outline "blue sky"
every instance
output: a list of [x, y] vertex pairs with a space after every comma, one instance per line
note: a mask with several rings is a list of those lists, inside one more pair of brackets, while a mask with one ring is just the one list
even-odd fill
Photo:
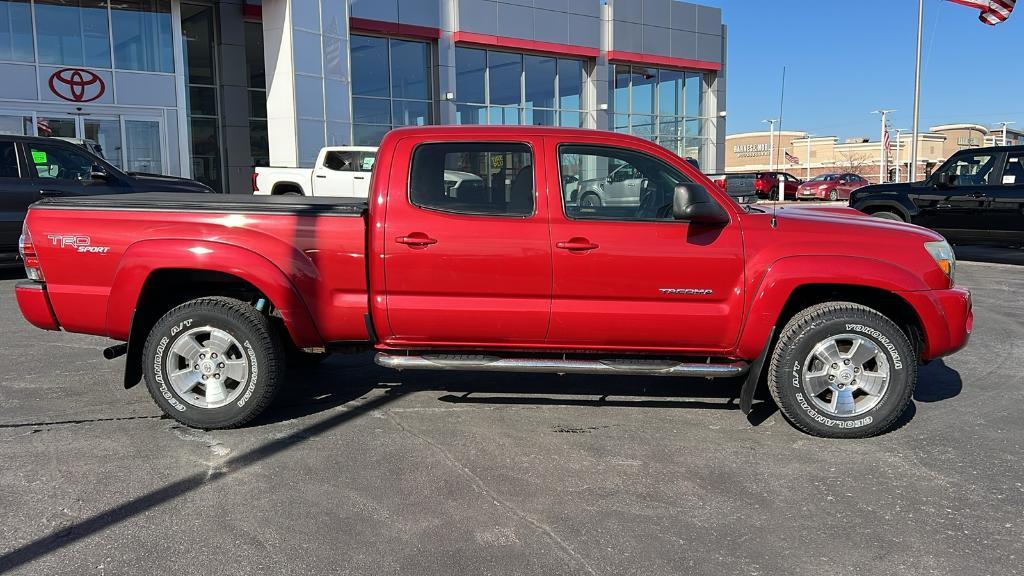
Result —
[[[917, 14], [917, 0], [697, 0], [703, 4], [721, 7], [729, 33], [728, 85], [728, 133], [767, 130], [761, 119], [778, 117], [782, 66], [787, 66], [784, 129], [807, 131], [818, 135], [879, 137], [879, 120], [871, 111], [880, 108], [896, 109], [890, 127], [911, 129]], [[972, 122], [990, 126], [1001, 121], [1017, 121], [1015, 128], [1024, 129], [1024, 2], [1020, 2], [1008, 21], [993, 27], [979, 22], [978, 11], [943, 0], [925, 0], [921, 118], [922, 129], [941, 123]]]

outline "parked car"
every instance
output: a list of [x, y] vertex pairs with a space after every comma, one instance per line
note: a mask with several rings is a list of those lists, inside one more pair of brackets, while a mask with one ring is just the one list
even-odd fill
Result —
[[255, 167], [252, 180], [253, 193], [259, 195], [333, 196], [338, 197], [367, 198], [371, 175], [377, 152], [377, 147], [347, 146], [332, 146], [321, 148], [313, 168]]
[[797, 188], [802, 181], [789, 173], [781, 172], [758, 171], [756, 172], [732, 172], [715, 175], [721, 179], [723, 178], [730, 184], [738, 178], [742, 179], [744, 187], [751, 183], [758, 198], [776, 200], [778, 199], [780, 182], [784, 187], [785, 198], [792, 199], [796, 197]]
[[212, 189], [198, 182], [169, 176], [122, 172], [84, 147], [61, 139], [10, 135], [0, 135], [0, 232], [0, 265], [17, 265], [18, 241], [28, 206], [43, 197], [118, 194], [152, 191], [213, 193]]
[[740, 204], [744, 204], [756, 202], [758, 198], [756, 187], [756, 179], [754, 174], [748, 173], [735, 174], [719, 173], [706, 175], [712, 182], [727, 193]]
[[874, 185], [862, 188], [854, 193], [850, 201], [851, 207], [877, 217], [908, 222], [936, 230], [952, 242], [1024, 246], [1024, 146], [1005, 146], [962, 150], [951, 157], [923, 182]]
[[849, 199], [852, 192], [870, 183], [864, 178], [854, 173], [827, 173], [815, 177], [802, 183], [798, 188], [797, 197], [801, 200], [813, 199], [834, 201]]
[[[865, 216], [849, 208], [769, 211], [737, 204], [683, 159], [642, 138], [594, 130], [509, 126], [445, 126], [398, 128], [383, 137], [370, 203], [324, 198], [247, 196], [143, 195], [46, 199], [30, 208], [22, 243], [28, 280], [15, 287], [19, 307], [30, 323], [45, 329], [101, 335], [123, 342], [104, 351], [107, 358], [127, 354], [124, 382], [130, 387], [142, 379], [164, 413], [184, 424], [206, 429], [242, 425], [263, 411], [285, 384], [284, 368], [289, 359], [318, 359], [324, 350], [376, 347], [376, 363], [394, 369], [497, 371], [744, 379], [739, 403], [746, 412], [762, 376], [786, 418], [807, 433], [832, 437], [865, 437], [892, 427], [911, 402], [918, 365], [964, 347], [973, 324], [970, 292], [955, 285], [955, 261], [949, 244], [933, 231]], [[591, 180], [610, 166], [646, 176], [631, 200], [614, 207], [566, 202], [560, 172]], [[452, 196], [444, 171], [456, 169], [479, 177], [483, 191]]]

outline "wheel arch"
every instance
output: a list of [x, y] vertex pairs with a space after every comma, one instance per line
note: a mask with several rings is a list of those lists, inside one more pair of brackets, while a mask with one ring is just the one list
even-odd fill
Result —
[[303, 299], [284, 273], [265, 258], [246, 249], [214, 242], [200, 241], [184, 243], [177, 240], [154, 240], [135, 243], [125, 253], [116, 272], [108, 302], [106, 317], [108, 337], [128, 342], [128, 359], [126, 363], [125, 384], [129, 388], [141, 379], [141, 349], [150, 328], [165, 312], [186, 301], [203, 296], [227, 296], [254, 303], [264, 298], [282, 337], [299, 347], [323, 347], [324, 342]]
[[[830, 257], [827, 267], [816, 257], [793, 257], [783, 259], [773, 264], [753, 294], [737, 348], [737, 356], [744, 358], [756, 358], [767, 345], [772, 328], [779, 330], [798, 312], [810, 306], [830, 301], [846, 301], [864, 305], [877, 310], [891, 319], [905, 331], [919, 354], [925, 347], [924, 324], [912, 304], [898, 294], [903, 291], [928, 289], [923, 280], [894, 265], [869, 259], [850, 257]], [[840, 278], [836, 273], [837, 269], [844, 271]]]
[[271, 195], [281, 195], [290, 192], [297, 192], [301, 195], [306, 195], [304, 188], [300, 183], [291, 181], [279, 181], [274, 184], [271, 190]]

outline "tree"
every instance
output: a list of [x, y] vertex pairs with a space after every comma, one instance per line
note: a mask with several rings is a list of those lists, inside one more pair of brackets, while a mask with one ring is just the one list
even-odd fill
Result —
[[848, 151], [843, 151], [836, 154], [835, 166], [838, 172], [851, 173], [859, 175], [863, 175], [864, 170], [866, 169], [869, 161], [869, 156], [863, 153]]

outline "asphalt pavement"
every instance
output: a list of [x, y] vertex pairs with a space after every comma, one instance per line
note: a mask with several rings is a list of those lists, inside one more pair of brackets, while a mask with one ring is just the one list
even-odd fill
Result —
[[896, 430], [875, 439], [821, 440], [796, 431], [766, 402], [747, 418], [736, 408], [737, 383], [653, 379], [393, 372], [374, 367], [368, 354], [334, 357], [317, 370], [290, 373], [287, 395], [272, 412], [244, 429], [206, 432], [187, 428], [161, 416], [142, 385], [126, 391], [119, 382], [123, 362], [102, 359], [103, 338], [39, 331], [20, 318], [13, 296], [14, 275], [0, 282], [0, 571], [22, 574], [404, 574], [765, 575], [892, 574], [1008, 575], [1024, 573], [1024, 429], [1021, 361], [1024, 357], [1024, 268], [1001, 263], [1018, 259], [1019, 251], [966, 255], [958, 279], [975, 291], [976, 329], [968, 349], [923, 368], [912, 408]]

